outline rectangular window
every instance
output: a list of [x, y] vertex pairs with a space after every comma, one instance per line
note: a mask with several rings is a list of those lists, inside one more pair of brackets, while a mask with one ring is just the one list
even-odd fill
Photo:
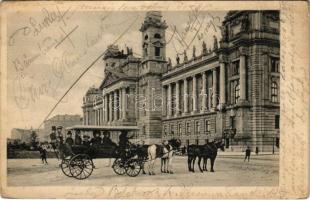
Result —
[[178, 134], [181, 135], [182, 135], [182, 127], [180, 122], [178, 125]]
[[167, 136], [167, 127], [168, 126], [164, 125], [164, 136]]
[[275, 129], [279, 129], [280, 127], [280, 115], [275, 115]]
[[275, 103], [278, 102], [278, 86], [276, 82], [272, 82], [271, 87], [271, 101]]
[[208, 108], [211, 109], [212, 107], [212, 97], [213, 93], [212, 92], [212, 88], [209, 88], [208, 95]]
[[279, 63], [279, 58], [272, 57], [270, 58], [271, 64], [270, 62], [271, 66], [271, 72], [279, 72], [279, 65], [280, 61]]
[[160, 56], [160, 47], [155, 47], [155, 56]]
[[141, 134], [146, 135], [146, 128], [147, 127], [143, 126], [143, 133]]
[[205, 132], [208, 133], [210, 132], [210, 122], [211, 121], [207, 120], [205, 122]]
[[216, 134], [216, 117], [214, 120], [214, 130]]
[[186, 124], [186, 134], [190, 134], [190, 123], [188, 121]]
[[198, 134], [200, 133], [200, 123], [201, 122], [197, 121], [195, 123], [195, 133]]
[[239, 64], [240, 66], [239, 62], [240, 64], [239, 60], [236, 61], [231, 63], [231, 76], [239, 75], [239, 71], [240, 67]]
[[171, 132], [170, 130], [172, 136], [173, 134], [174, 136], [175, 131], [174, 133], [174, 125], [172, 125], [174, 124], [170, 125], [170, 128]]
[[230, 118], [231, 122], [230, 125], [232, 129], [235, 129], [236, 127], [236, 120], [234, 116], [231, 116]]

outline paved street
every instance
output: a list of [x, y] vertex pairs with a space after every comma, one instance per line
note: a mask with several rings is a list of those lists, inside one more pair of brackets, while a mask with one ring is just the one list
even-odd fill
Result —
[[[57, 159], [49, 159], [49, 165], [43, 165], [39, 159], [8, 159], [8, 186], [75, 186], [105, 186], [109, 185], [128, 186], [274, 186], [278, 185], [279, 161], [279, 155], [266, 155], [252, 156], [252, 160], [248, 163], [243, 161], [243, 156], [239, 155], [221, 155], [217, 157], [215, 165], [215, 173], [208, 172], [200, 173], [196, 164], [195, 169], [197, 173], [188, 172], [187, 167], [187, 157], [174, 157], [173, 164], [175, 174], [160, 174], [160, 160], [156, 161], [157, 174], [155, 176], [141, 175], [133, 178], [125, 175], [121, 176], [114, 173], [112, 167], [107, 167], [108, 163], [108, 159], [97, 159], [93, 161], [97, 167], [89, 178], [85, 180], [79, 180], [65, 176], [59, 167]], [[208, 164], [208, 169], [211, 167]]]

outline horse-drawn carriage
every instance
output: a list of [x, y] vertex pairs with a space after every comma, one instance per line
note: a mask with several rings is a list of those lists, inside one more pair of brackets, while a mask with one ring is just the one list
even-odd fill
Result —
[[[93, 159], [100, 158], [113, 158], [115, 159], [112, 167], [115, 173], [119, 175], [127, 174], [128, 176], [133, 177], [137, 176], [140, 172], [144, 161], [138, 155], [140, 150], [134, 145], [128, 147], [130, 148], [123, 149], [119, 146], [115, 145], [102, 145], [94, 146], [76, 145], [71, 146], [70, 155], [63, 156], [60, 166], [64, 174], [69, 177], [73, 177], [77, 179], [85, 179], [89, 177], [92, 173], [94, 169]], [[86, 132], [101, 131], [118, 132], [122, 132], [122, 134], [127, 134], [132, 131], [138, 131], [138, 127], [134, 126], [120, 126], [116, 127], [106, 126], [84, 126], [80, 125], [67, 128], [67, 130], [73, 131]]]

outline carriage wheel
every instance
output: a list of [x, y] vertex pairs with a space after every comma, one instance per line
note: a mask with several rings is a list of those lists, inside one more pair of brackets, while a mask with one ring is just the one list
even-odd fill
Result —
[[93, 171], [93, 162], [89, 156], [85, 154], [79, 154], [72, 157], [72, 159], [70, 161], [69, 166], [71, 174], [73, 177], [80, 180], [88, 178], [92, 173]]
[[119, 175], [124, 175], [126, 173], [126, 169], [125, 168], [124, 163], [121, 158], [117, 158], [117, 160], [116, 158], [112, 166], [112, 167], [115, 173]]
[[135, 176], [139, 175], [140, 172], [142, 167], [141, 166], [141, 162], [140, 162], [137, 160], [132, 160], [128, 161], [126, 168], [126, 174], [131, 177], [137, 177]]
[[70, 160], [66, 159], [63, 159], [60, 166], [62, 170], [62, 171], [66, 176], [71, 177], [72, 177], [71, 170], [70, 172], [69, 164]]

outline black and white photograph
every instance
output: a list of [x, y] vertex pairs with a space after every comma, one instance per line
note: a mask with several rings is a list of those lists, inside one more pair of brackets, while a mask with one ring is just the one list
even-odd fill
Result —
[[279, 187], [281, 136], [280, 122], [282, 118], [280, 108], [283, 73], [282, 72], [280, 51], [282, 47], [280, 29], [281, 9], [232, 9], [214, 10], [207, 7], [191, 6], [184, 10], [155, 9], [148, 7], [134, 11], [126, 8], [127, 4], [118, 2], [120, 9], [108, 9], [92, 3], [68, 4], [54, 3], [38, 5], [33, 9], [14, 9], [6, 13], [7, 26], [4, 30], [6, 36], [7, 90], [5, 130], [6, 134], [6, 186], [11, 187], [43, 187], [47, 189], [54, 186], [75, 187], [81, 186], [144, 187], [261, 187]]

